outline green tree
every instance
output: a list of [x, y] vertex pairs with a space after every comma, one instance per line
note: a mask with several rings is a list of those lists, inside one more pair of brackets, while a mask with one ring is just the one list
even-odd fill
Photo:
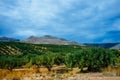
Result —
[[43, 55], [41, 55], [40, 59], [41, 57], [40, 61], [41, 59], [41, 64], [47, 68], [49, 72], [50, 70], [51, 72], [51, 69], [54, 64], [54, 57], [53, 59], [54, 55], [53, 53], [47, 53]]

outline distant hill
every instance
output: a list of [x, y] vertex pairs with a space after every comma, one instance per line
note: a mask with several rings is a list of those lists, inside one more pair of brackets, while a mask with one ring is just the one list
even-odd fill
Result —
[[5, 37], [0, 37], [0, 42], [17, 42], [21, 40], [13, 38]]
[[[114, 49], [118, 49], [118, 47], [119, 47], [120, 49], [120, 47], [116, 45], [120, 44], [120, 43], [89, 43], [84, 43], [84, 45], [89, 46], [93, 46], [106, 48], [112, 49], [112, 47], [114, 47]], [[117, 46], [117, 47], [115, 47], [113, 46]]]
[[120, 50], [120, 43], [116, 45], [111, 47], [110, 49], [115, 49]]
[[65, 39], [56, 37], [50, 35], [46, 35], [41, 37], [31, 36], [25, 40], [22, 41], [22, 42], [36, 44], [51, 44], [64, 45], [81, 45], [78, 43], [73, 41], [69, 41]]
[[47, 44], [62, 45], [73, 45], [86, 46], [90, 46], [101, 47], [111, 49], [118, 49], [116, 50], [120, 49], [120, 43], [85, 43], [81, 44], [74, 41], [70, 41], [65, 39], [56, 37], [50, 35], [46, 35], [41, 37], [31, 36], [26, 39], [22, 41], [21, 41], [18, 39], [6, 37], [0, 37], [0, 42], [19, 42], [24, 43], [39, 44]]

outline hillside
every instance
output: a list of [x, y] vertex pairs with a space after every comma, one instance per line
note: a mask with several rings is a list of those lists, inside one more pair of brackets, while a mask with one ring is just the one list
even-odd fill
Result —
[[56, 37], [50, 35], [46, 35], [41, 37], [31, 36], [25, 40], [22, 41], [22, 42], [36, 44], [51, 44], [64, 45], [81, 45], [78, 43], [73, 41], [69, 41], [65, 39]]
[[115, 49], [120, 50], [120, 44], [118, 44], [116, 45], [111, 47], [110, 49]]
[[60, 53], [65, 52], [69, 52], [80, 49], [81, 47], [82, 46], [72, 45], [59, 45], [45, 44], [30, 44], [26, 43], [14, 42], [0, 42], [0, 54], [27, 54], [31, 53], [36, 54], [42, 54], [48, 52], [59, 52]]
[[13, 38], [5, 37], [0, 37], [0, 42], [17, 42], [21, 40]]
[[[26, 39], [22, 41], [21, 41], [18, 39], [6, 37], [0, 37], [0, 42], [19, 42], [25, 44], [23, 43], [36, 44], [46, 44], [61, 45], [73, 45], [86, 46], [101, 47], [110, 49], [114, 49], [119, 50], [120, 48], [120, 43], [84, 43], [82, 44], [74, 41], [70, 41], [65, 39], [56, 37], [50, 35], [46, 35], [41, 37], [31, 36]], [[16, 53], [21, 53], [19, 51]]]
[[118, 47], [116, 48], [114, 46], [118, 45], [120, 43], [85, 43], [83, 44], [87, 46], [91, 46], [100, 47], [107, 48], [111, 49], [113, 46], [114, 48], [114, 49], [118, 49]]

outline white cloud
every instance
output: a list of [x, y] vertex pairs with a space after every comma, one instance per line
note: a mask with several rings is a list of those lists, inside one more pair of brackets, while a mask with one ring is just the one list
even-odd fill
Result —
[[54, 0], [42, 0], [44, 1], [36, 0], [31, 0], [31, 3], [30, 0], [20, 0], [16, 2], [19, 5], [17, 6], [11, 7], [13, 8], [7, 11], [8, 12], [0, 11], [2, 12], [1, 14], [9, 17], [13, 19], [19, 19], [17, 20], [22, 19], [24, 22], [24, 18], [26, 21], [27, 19], [29, 24], [29, 22], [36, 25], [44, 26], [47, 25], [51, 22], [51, 19], [58, 18], [58, 15], [57, 14], [66, 9], [72, 8], [71, 7], [72, 3], [76, 1], [72, 0], [56, 0], [58, 1]]
[[19, 32], [18, 30], [16, 34], [19, 36], [28, 36], [28, 34], [31, 35], [37, 35], [37, 32], [36, 32], [32, 30], [19, 30]]

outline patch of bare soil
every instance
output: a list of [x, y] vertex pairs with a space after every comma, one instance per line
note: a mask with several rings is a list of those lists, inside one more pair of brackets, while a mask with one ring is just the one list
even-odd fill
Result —
[[65, 79], [62, 80], [120, 80], [120, 77], [114, 76], [116, 77], [111, 76], [107, 77], [108, 76], [101, 76], [104, 74], [100, 73], [86, 73], [82, 74], [75, 74], [77, 75], [73, 77], [69, 77]]

